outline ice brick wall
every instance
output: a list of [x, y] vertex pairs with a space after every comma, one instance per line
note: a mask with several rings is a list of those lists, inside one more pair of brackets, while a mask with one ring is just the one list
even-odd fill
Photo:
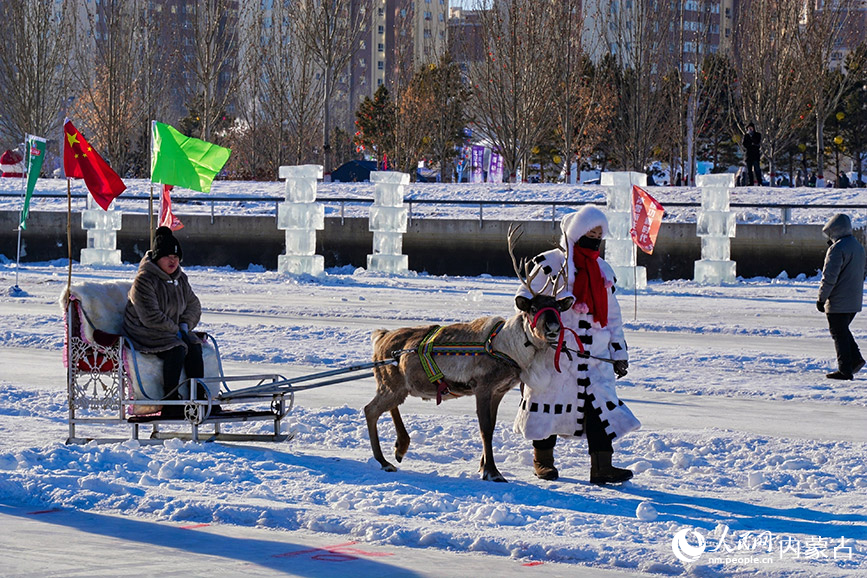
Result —
[[697, 175], [696, 180], [702, 194], [702, 207], [697, 217], [696, 234], [702, 239], [701, 260], [695, 262], [694, 281], [705, 284], [716, 285], [736, 282], [736, 263], [730, 260], [730, 238], [735, 236], [736, 232], [735, 214], [730, 211], [730, 189], [734, 187], [735, 174], [714, 174], [712, 175]]
[[609, 234], [606, 238], [604, 257], [614, 270], [617, 287], [624, 289], [643, 289], [647, 286], [646, 268], [636, 266], [636, 247], [631, 237], [632, 215], [632, 190], [633, 184], [642, 187], [646, 186], [646, 174], [634, 172], [606, 172], [601, 174], [601, 185], [605, 188], [607, 200], [606, 216], [609, 223]]
[[96, 205], [91, 196], [87, 196], [87, 209], [81, 212], [82, 228], [87, 231], [87, 247], [81, 250], [80, 261], [81, 265], [121, 265], [121, 251], [116, 248], [116, 232], [122, 228], [122, 212], [114, 210], [114, 202], [109, 205], [109, 210], [104, 210]]
[[370, 209], [369, 230], [373, 232], [373, 253], [367, 256], [367, 270], [390, 273], [406, 273], [408, 269], [408, 258], [402, 251], [403, 234], [407, 231], [407, 210], [404, 205], [404, 191], [410, 180], [410, 174], [388, 171], [375, 171], [370, 173], [370, 180], [374, 185], [374, 202]]
[[323, 177], [323, 167], [319, 165], [301, 165], [297, 166], [280, 166], [279, 177], [285, 180], [286, 201], [278, 206], [278, 228], [285, 231], [285, 245], [286, 253], [278, 256], [278, 271], [282, 273], [320, 275], [324, 270], [324, 257], [316, 254], [316, 231], [324, 229], [324, 207], [316, 201], [317, 181]]

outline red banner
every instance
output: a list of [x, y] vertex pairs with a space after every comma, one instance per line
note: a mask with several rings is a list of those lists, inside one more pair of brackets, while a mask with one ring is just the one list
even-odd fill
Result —
[[173, 231], [175, 231], [183, 228], [184, 226], [180, 219], [173, 214], [171, 207], [171, 203], [170, 192], [173, 187], [172, 185], [163, 185], [161, 194], [160, 213], [158, 226], [164, 226], [168, 227]]
[[664, 212], [662, 205], [640, 187], [633, 185], [632, 192], [632, 223], [631, 236], [635, 244], [645, 253], [652, 254]]

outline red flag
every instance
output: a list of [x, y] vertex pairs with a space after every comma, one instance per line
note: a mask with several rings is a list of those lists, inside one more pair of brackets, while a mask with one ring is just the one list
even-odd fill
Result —
[[168, 227], [173, 231], [175, 231], [183, 228], [184, 226], [180, 219], [173, 214], [171, 207], [170, 191], [172, 190], [173, 186], [164, 184], [162, 190], [161, 194], [160, 213], [158, 226], [164, 226]]
[[87, 188], [99, 206], [107, 210], [112, 201], [124, 191], [126, 187], [120, 178], [88, 143], [82, 135], [74, 126], [70, 120], [66, 119], [64, 126], [64, 172], [68, 178], [83, 178]]
[[635, 244], [645, 253], [652, 254], [664, 212], [662, 205], [640, 187], [633, 185], [632, 192], [632, 227], [630, 233]]

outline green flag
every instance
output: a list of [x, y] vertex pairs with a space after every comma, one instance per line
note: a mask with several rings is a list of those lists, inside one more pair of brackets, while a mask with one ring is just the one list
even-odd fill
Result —
[[37, 180], [41, 172], [46, 150], [46, 139], [32, 135], [26, 135], [25, 145], [26, 153], [26, 163], [25, 168], [27, 176], [26, 190], [23, 208], [21, 209], [20, 229], [26, 229], [26, 220], [29, 214], [29, 207], [31, 198], [34, 191]]
[[169, 125], [153, 121], [152, 126], [152, 142], [151, 181], [208, 193], [214, 178], [228, 160], [231, 150], [226, 148], [194, 138], [185, 136]]

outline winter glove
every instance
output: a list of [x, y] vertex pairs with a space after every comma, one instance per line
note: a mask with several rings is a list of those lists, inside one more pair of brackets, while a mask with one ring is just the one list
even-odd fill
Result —
[[628, 364], [628, 360], [615, 360], [613, 363], [613, 367], [614, 371], [618, 378], [622, 377], [627, 375]]
[[817, 300], [816, 304], [818, 312], [825, 313], [824, 302], [820, 300]]

